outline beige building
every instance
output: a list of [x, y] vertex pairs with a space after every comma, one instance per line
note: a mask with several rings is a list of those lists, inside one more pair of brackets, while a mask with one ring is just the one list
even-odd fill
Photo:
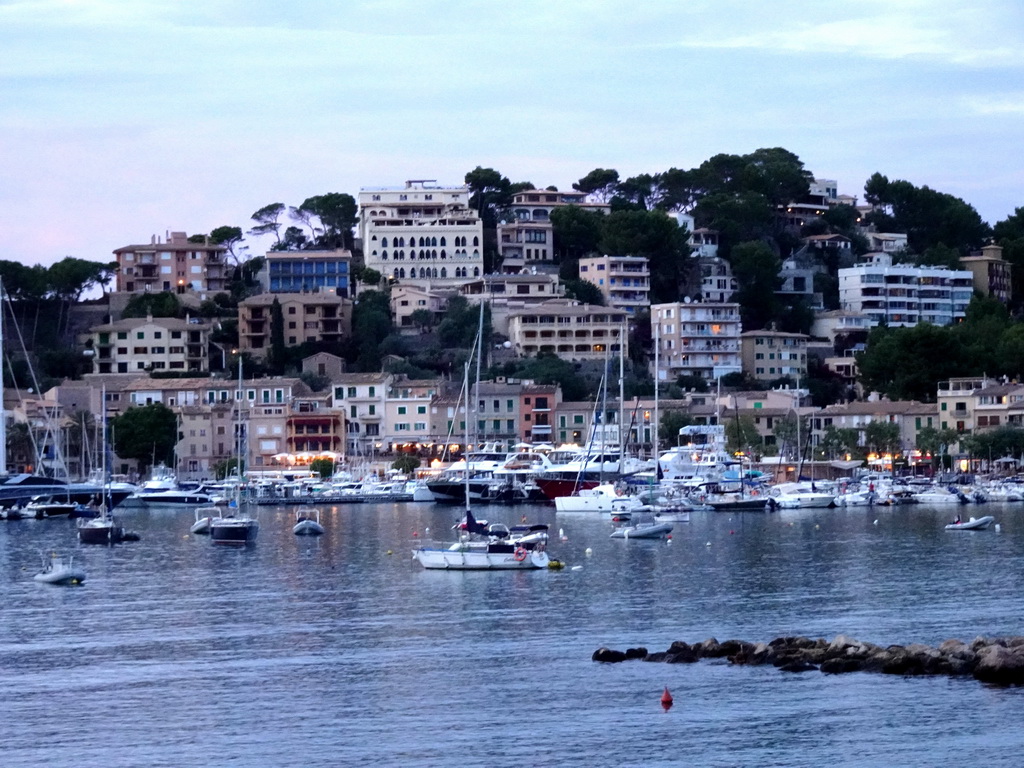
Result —
[[470, 190], [465, 186], [450, 187], [440, 186], [433, 180], [410, 180], [402, 187], [363, 188], [358, 195], [360, 221], [359, 228], [363, 249], [365, 265], [388, 277], [404, 281], [431, 281], [435, 284], [456, 284], [468, 278], [479, 277], [483, 271], [483, 224], [475, 210], [469, 207]]
[[400, 375], [392, 378], [386, 387], [384, 408], [385, 412], [383, 441], [385, 450], [392, 452], [416, 452], [426, 445], [433, 442], [430, 420], [430, 409], [432, 400], [441, 390], [441, 379], [423, 380], [410, 380]]
[[479, 280], [469, 282], [460, 287], [460, 291], [470, 303], [477, 304], [481, 301], [487, 301], [490, 307], [492, 328], [497, 334], [508, 335], [509, 316], [515, 312], [553, 300], [563, 300], [565, 290], [556, 275], [536, 274], [524, 271], [517, 274], [504, 274], [486, 275]]
[[650, 273], [648, 261], [645, 257], [633, 256], [611, 256], [606, 255], [579, 259], [579, 278], [598, 287], [604, 297], [606, 306], [624, 310], [627, 314], [632, 315], [649, 307], [650, 281]]
[[591, 203], [586, 201], [587, 195], [581, 192], [531, 189], [514, 194], [509, 218], [497, 225], [498, 246], [503, 272], [516, 273], [538, 262], [550, 262], [554, 260], [554, 240], [550, 213], [558, 207], [573, 205], [591, 211], [606, 213], [610, 211], [610, 206], [604, 203]]
[[1012, 299], [1011, 265], [1002, 258], [1002, 246], [991, 243], [982, 248], [979, 252], [960, 259], [961, 266], [972, 273], [974, 288], [981, 291], [983, 295], [994, 298], [1006, 304]]
[[209, 370], [208, 348], [211, 324], [198, 318], [149, 318], [130, 318], [94, 327], [89, 338], [89, 345], [92, 352], [93, 372], [98, 374], [127, 373], [138, 374], [151, 371], [162, 372], [190, 372], [201, 373]]
[[807, 376], [807, 347], [809, 336], [802, 334], [785, 333], [771, 330], [743, 332], [740, 336], [741, 355], [743, 371], [756, 379], [767, 381], [787, 376], [797, 382]]
[[626, 333], [627, 314], [623, 310], [554, 300], [509, 313], [508, 338], [518, 356], [534, 356], [542, 352], [550, 352], [565, 360], [603, 360], [609, 353], [614, 356], [621, 354], [628, 356], [628, 337]]
[[658, 325], [653, 334], [659, 345], [657, 381], [673, 380], [680, 376], [694, 376], [709, 380], [717, 379], [724, 375], [742, 370], [740, 347], [741, 324], [738, 304], [726, 302], [677, 302], [652, 305], [652, 322]]
[[334, 377], [332, 406], [335, 410], [344, 414], [346, 422], [347, 453], [352, 461], [371, 457], [383, 451], [385, 408], [387, 389], [394, 377], [391, 373], [346, 373]]
[[444, 288], [418, 284], [401, 283], [393, 286], [390, 293], [390, 305], [394, 324], [402, 334], [416, 334], [421, 330], [413, 321], [413, 313], [421, 309], [429, 312], [435, 324], [440, 321], [449, 298], [456, 292], [453, 287]]
[[351, 334], [352, 301], [330, 292], [304, 293], [262, 294], [246, 299], [239, 304], [239, 349], [261, 359], [265, 357], [270, 346], [272, 337], [272, 306], [275, 301], [280, 302], [284, 326], [284, 343], [290, 347], [309, 342], [340, 342]]
[[118, 266], [115, 291], [131, 293], [173, 291], [177, 293], [194, 292], [201, 299], [211, 298], [215, 294], [226, 289], [228, 274], [226, 260], [228, 252], [225, 247], [206, 243], [189, 243], [186, 232], [169, 232], [165, 242], [154, 235], [149, 245], [129, 245], [113, 250]]

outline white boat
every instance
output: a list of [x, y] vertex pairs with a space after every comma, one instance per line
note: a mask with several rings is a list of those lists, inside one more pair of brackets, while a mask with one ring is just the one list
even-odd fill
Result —
[[783, 483], [772, 487], [769, 492], [769, 500], [778, 507], [784, 509], [803, 508], [827, 508], [836, 506], [836, 494], [817, 489], [813, 483], [796, 482], [798, 483]]
[[666, 522], [659, 522], [650, 514], [640, 514], [633, 516], [629, 524], [615, 529], [611, 534], [611, 538], [632, 539], [647, 539], [664, 538], [673, 531], [673, 526]]
[[913, 497], [916, 503], [931, 505], [966, 504], [971, 500], [964, 494], [958, 491], [953, 491], [941, 488], [934, 488], [930, 490], [913, 493]]
[[962, 530], [982, 530], [988, 528], [994, 521], [994, 516], [984, 516], [980, 518], [971, 517], [966, 521], [962, 521], [959, 517], [952, 523], [946, 525], [944, 529], [957, 531]]
[[208, 535], [213, 519], [222, 517], [222, 512], [220, 508], [215, 506], [207, 506], [195, 509], [195, 521], [190, 528], [190, 533], [194, 535]]
[[467, 509], [465, 520], [457, 526], [459, 533], [459, 540], [448, 546], [423, 546], [413, 550], [413, 556], [425, 569], [458, 570], [526, 570], [546, 568], [551, 562], [545, 549], [548, 538], [547, 526], [543, 525], [507, 527], [500, 524], [487, 525], [485, 521], [476, 521], [471, 511]]
[[43, 570], [34, 575], [33, 579], [38, 582], [59, 585], [75, 585], [83, 583], [86, 577], [83, 569], [74, 566], [72, 555], [65, 559], [52, 552], [49, 561], [43, 556]]
[[571, 495], [556, 497], [554, 500], [556, 511], [565, 513], [585, 512], [612, 513], [614, 508], [620, 508], [619, 512], [629, 508], [636, 508], [642, 505], [641, 501], [635, 497], [625, 495], [623, 490], [614, 483], [604, 483], [592, 488], [584, 488]]
[[325, 530], [320, 520], [321, 513], [319, 509], [314, 508], [307, 510], [301, 510], [296, 513], [296, 522], [293, 528], [293, 533], [296, 535], [315, 536], [324, 534]]

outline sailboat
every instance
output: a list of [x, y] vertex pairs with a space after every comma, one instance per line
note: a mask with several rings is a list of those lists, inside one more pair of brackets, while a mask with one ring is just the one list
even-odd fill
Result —
[[[242, 507], [246, 503], [241, 497], [241, 482], [235, 488], [235, 496], [231, 501], [225, 515], [218, 517], [211, 517], [209, 524], [209, 534], [213, 544], [241, 546], [254, 543], [258, 535], [259, 529], [259, 520], [245, 512]], [[243, 451], [242, 390], [242, 360], [239, 356], [238, 371], [238, 385], [236, 403], [238, 410], [236, 444], [237, 464], [240, 482]]]
[[128, 540], [138, 540], [138, 534], [130, 533], [114, 519], [113, 506], [109, 491], [109, 466], [107, 448], [106, 391], [104, 386], [101, 390], [101, 399], [103, 410], [102, 434], [103, 468], [104, 483], [102, 496], [99, 503], [99, 514], [92, 519], [80, 518], [77, 525], [78, 541], [83, 544], [113, 544]]
[[[456, 541], [448, 546], [422, 546], [413, 550], [413, 558], [426, 569], [449, 570], [522, 570], [546, 568], [551, 563], [545, 549], [548, 538], [547, 525], [517, 526], [510, 528], [502, 524], [490, 524], [476, 520], [471, 509], [469, 481], [470, 477], [469, 463], [467, 460], [465, 472], [465, 518], [454, 526], [458, 533]], [[469, 433], [470, 411], [466, 405], [466, 445], [470, 443]], [[469, 362], [464, 367], [464, 391], [468, 392]]]

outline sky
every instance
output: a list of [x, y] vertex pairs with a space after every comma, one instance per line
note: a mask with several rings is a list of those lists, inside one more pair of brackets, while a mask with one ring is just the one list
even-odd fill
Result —
[[[751, 2], [747, 0], [513, 0], [499, 4], [490, 0], [291, 0], [0, 0], [0, 260], [47, 265], [68, 256], [107, 262], [116, 248], [175, 232], [204, 233], [224, 224], [249, 229], [253, 212], [273, 202], [296, 206], [309, 196], [426, 179], [456, 184], [475, 166], [493, 167], [512, 180], [566, 189], [594, 168], [617, 168], [621, 177], [695, 166], [718, 153], [743, 154], [762, 147], [785, 147], [819, 178], [837, 179], [840, 193], [862, 197], [864, 182], [875, 172], [961, 197], [992, 225], [1024, 205], [1024, 4], [1017, 0], [860, 0]], [[249, 237], [249, 253], [264, 253], [272, 242]]]

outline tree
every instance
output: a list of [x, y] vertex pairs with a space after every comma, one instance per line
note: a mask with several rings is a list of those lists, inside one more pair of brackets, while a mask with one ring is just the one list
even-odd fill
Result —
[[284, 374], [287, 358], [287, 352], [285, 344], [285, 332], [283, 311], [280, 301], [275, 296], [270, 308], [270, 346], [267, 357], [268, 368], [276, 375]]
[[327, 479], [333, 476], [334, 472], [335, 464], [334, 460], [329, 458], [316, 458], [310, 464], [310, 470], [319, 475], [321, 479]]
[[858, 442], [859, 438], [858, 430], [850, 428], [838, 428], [830, 425], [826, 429], [819, 447], [830, 456], [843, 455], [856, 455], [862, 452]]
[[949, 446], [957, 442], [960, 436], [954, 429], [939, 429], [932, 426], [925, 426], [917, 431], [915, 448], [920, 451], [931, 456], [933, 468], [937, 466], [940, 460], [945, 463], [944, 457], [947, 455]]
[[410, 322], [419, 329], [421, 333], [428, 331], [435, 325], [435, 318], [434, 313], [429, 310], [424, 308], [420, 308], [413, 311], [410, 315]]
[[[347, 248], [351, 249], [353, 242], [352, 231], [358, 220], [358, 207], [354, 198], [346, 193], [329, 193], [308, 198], [295, 210], [294, 217], [306, 224], [311, 230], [313, 243], [317, 247], [326, 249]], [[319, 221], [319, 227], [314, 225], [313, 218]]]
[[619, 174], [615, 169], [596, 168], [571, 186], [574, 190], [585, 193], [588, 197], [596, 202], [607, 203], [615, 193], [619, 180]]
[[165, 318], [182, 317], [184, 312], [180, 302], [176, 295], [168, 291], [156, 293], [146, 293], [136, 294], [131, 297], [122, 312], [122, 318], [142, 318], [146, 317]]
[[241, 228], [226, 225], [213, 229], [210, 233], [210, 242], [215, 245], [223, 245], [237, 265], [240, 260], [240, 255], [235, 252], [235, 246], [243, 240], [243, 234]]
[[361, 293], [353, 309], [353, 340], [355, 344], [353, 352], [349, 357], [350, 363], [354, 360], [357, 371], [379, 371], [381, 366], [381, 344], [392, 331], [392, 324], [389, 299], [387, 295], [377, 290], [368, 290]]
[[693, 419], [688, 415], [677, 410], [666, 410], [660, 413], [660, 420], [658, 435], [659, 441], [662, 446], [674, 446], [679, 444], [679, 434], [681, 429], [693, 423]]
[[275, 244], [281, 244], [280, 229], [282, 225], [279, 218], [286, 212], [286, 206], [282, 203], [272, 203], [257, 210], [250, 218], [257, 223], [247, 233], [253, 236], [261, 236], [272, 233], [275, 239]]
[[781, 314], [781, 304], [775, 292], [781, 287], [781, 261], [764, 241], [751, 241], [738, 244], [732, 251], [730, 258], [734, 275], [737, 281], [738, 289], [732, 300], [740, 303], [742, 327], [746, 329], [754, 330], [766, 328]]
[[564, 262], [569, 259], [579, 259], [596, 251], [600, 240], [605, 214], [588, 210], [575, 205], [554, 207], [550, 215], [552, 226], [554, 253], [556, 261]]
[[744, 414], [736, 418], [729, 418], [725, 423], [725, 429], [727, 444], [727, 450], [734, 453], [741, 452], [752, 455], [760, 450], [762, 443], [761, 436], [753, 419], [750, 415]]
[[605, 306], [605, 298], [599, 287], [589, 281], [583, 280], [563, 280], [567, 297], [578, 301], [582, 303], [600, 306]]
[[599, 246], [600, 251], [607, 254], [641, 256], [648, 259], [651, 276], [651, 303], [679, 301], [681, 287], [690, 283], [690, 270], [696, 269], [696, 263], [689, 258], [688, 232], [662, 211], [629, 210], [612, 212], [604, 219]]
[[396, 458], [392, 464], [392, 468], [405, 475], [411, 475], [420, 466], [421, 462], [419, 458], [410, 454], [402, 454]]
[[464, 179], [470, 191], [470, 206], [477, 210], [483, 222], [484, 228], [491, 229], [496, 227], [499, 213], [511, 205], [514, 192], [512, 183], [508, 179], [492, 168], [484, 168], [479, 166], [466, 174]]
[[896, 399], [935, 402], [935, 382], [955, 377], [983, 373], [972, 368], [965, 356], [965, 350], [955, 340], [953, 329], [937, 327], [928, 323], [920, 323], [912, 327], [891, 329], [882, 325], [874, 328], [869, 335], [867, 349], [856, 356], [860, 382], [867, 392], [875, 391]]
[[901, 450], [899, 425], [891, 422], [871, 421], [864, 428], [865, 443], [869, 450], [879, 453], [897, 453]]
[[155, 462], [174, 467], [174, 449], [178, 439], [177, 417], [171, 409], [161, 403], [155, 403], [144, 406], [133, 406], [110, 420], [110, 429], [113, 436], [113, 446], [117, 455], [125, 459], [136, 459], [144, 471]]

